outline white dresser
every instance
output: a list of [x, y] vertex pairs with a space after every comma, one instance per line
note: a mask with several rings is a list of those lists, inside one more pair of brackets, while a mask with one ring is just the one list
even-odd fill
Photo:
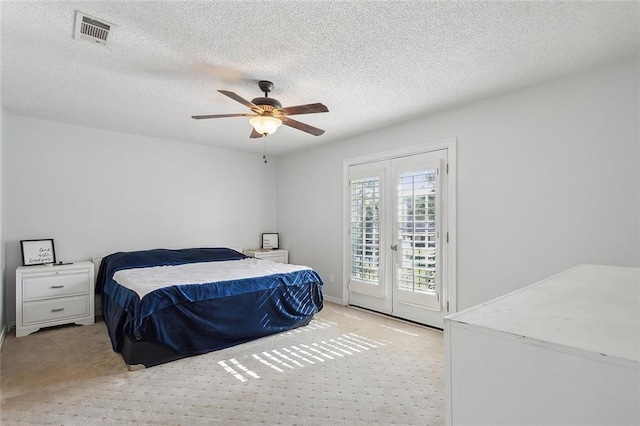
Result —
[[18, 267], [16, 271], [16, 337], [25, 336], [38, 330], [43, 327], [72, 323], [86, 325], [94, 323], [94, 267], [92, 262], [77, 262], [72, 264], [51, 266], [47, 265], [22, 267]]
[[266, 251], [258, 250], [244, 250], [243, 253], [244, 254], [251, 257], [269, 260], [276, 262], [288, 264], [288, 250], [277, 249], [275, 250], [264, 250]]
[[446, 423], [455, 425], [472, 424], [503, 425], [535, 424], [612, 425], [640, 425], [640, 301], [640, 268], [591, 265], [582, 265], [522, 289], [445, 318], [445, 353]]

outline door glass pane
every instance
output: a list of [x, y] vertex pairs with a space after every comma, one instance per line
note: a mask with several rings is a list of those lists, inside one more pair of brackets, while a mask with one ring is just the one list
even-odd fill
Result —
[[398, 175], [398, 200], [397, 211], [399, 244], [398, 249], [399, 260], [396, 285], [401, 290], [423, 293], [434, 294], [436, 290], [436, 185], [437, 168], [427, 170], [406, 172]]
[[351, 180], [351, 278], [360, 282], [379, 285], [380, 253], [380, 216], [379, 212], [380, 198], [380, 186], [381, 182], [379, 177]]

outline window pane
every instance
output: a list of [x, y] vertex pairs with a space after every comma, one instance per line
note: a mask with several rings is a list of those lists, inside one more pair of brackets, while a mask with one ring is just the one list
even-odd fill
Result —
[[436, 169], [401, 173], [398, 178], [398, 193], [397, 218], [398, 226], [400, 265], [397, 270], [397, 284], [399, 289], [408, 291], [434, 294], [436, 289], [436, 191]]
[[351, 180], [351, 278], [358, 281], [375, 285], [379, 285], [380, 249], [380, 216], [379, 212], [380, 194], [380, 177], [375, 177]]

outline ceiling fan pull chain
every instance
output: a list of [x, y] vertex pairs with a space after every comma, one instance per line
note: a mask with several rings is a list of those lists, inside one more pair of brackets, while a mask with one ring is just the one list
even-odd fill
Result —
[[266, 142], [266, 138], [267, 137], [263, 138], [263, 159], [265, 164], [267, 164], [267, 153]]

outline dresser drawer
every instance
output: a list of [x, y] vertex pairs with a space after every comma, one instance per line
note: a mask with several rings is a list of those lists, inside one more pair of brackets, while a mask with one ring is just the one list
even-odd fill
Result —
[[39, 301], [27, 302], [23, 304], [23, 325], [26, 326], [32, 324], [67, 318], [88, 316], [90, 312], [90, 298], [87, 294], [86, 296], [80, 296]]
[[88, 294], [90, 285], [90, 278], [87, 272], [60, 272], [52, 274], [43, 274], [25, 275], [23, 279], [23, 300], [26, 301], [47, 298], [68, 296], [82, 294]]

